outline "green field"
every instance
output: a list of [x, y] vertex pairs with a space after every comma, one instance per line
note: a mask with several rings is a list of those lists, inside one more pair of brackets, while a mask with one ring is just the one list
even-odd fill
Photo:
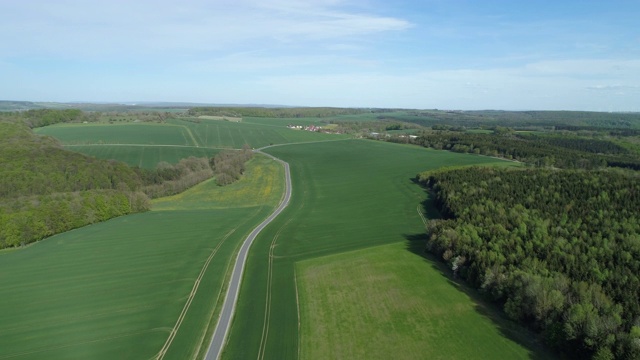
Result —
[[[246, 118], [241, 122], [201, 119], [194, 121], [172, 119], [166, 124], [92, 124], [58, 125], [37, 129], [39, 134], [55, 136], [71, 148], [100, 158], [112, 158], [151, 169], [159, 161], [176, 162], [184, 156], [209, 156], [223, 148], [239, 148], [246, 144], [256, 148], [273, 144], [281, 145], [264, 150], [290, 163], [294, 190], [290, 205], [255, 241], [248, 260], [235, 317], [223, 356], [228, 359], [349, 358], [389, 358], [400, 353], [409, 358], [467, 358], [493, 351], [500, 357], [517, 358], [536, 357], [536, 351], [511, 339], [522, 337], [494, 315], [486, 316], [478, 303], [447, 280], [431, 263], [408, 249], [414, 239], [424, 233], [423, 214], [432, 214], [427, 195], [412, 179], [419, 172], [444, 166], [483, 164], [511, 166], [516, 164], [487, 157], [432, 150], [415, 146], [364, 140], [347, 140], [348, 136], [286, 129], [286, 123], [301, 124], [307, 120]], [[204, 358], [232, 257], [242, 239], [277, 205], [283, 190], [283, 167], [264, 156], [256, 155], [241, 180], [221, 189], [210, 179], [177, 196], [154, 200], [152, 212], [123, 217], [62, 234], [20, 250], [0, 253], [0, 308], [13, 310], [0, 313], [0, 359], [73, 358], [163, 358], [167, 359]], [[414, 299], [410, 309], [396, 299]], [[376, 296], [384, 297], [380, 302], [362, 301]], [[483, 343], [477, 354], [468, 348]], [[454, 303], [453, 314], [442, 307]], [[375, 286], [366, 282], [375, 277]], [[329, 295], [345, 297], [331, 300]]]
[[198, 119], [191, 121], [176, 119], [169, 119], [166, 124], [149, 123], [89, 124], [61, 124], [34, 129], [37, 134], [51, 136], [61, 141], [68, 149], [99, 158], [119, 160], [133, 166], [152, 169], [161, 161], [176, 163], [181, 159], [191, 156], [200, 157], [211, 157], [222, 149], [240, 149], [246, 144], [256, 148], [276, 144], [296, 143], [347, 139], [347, 135], [319, 133], [286, 128], [288, 122], [277, 119], [264, 119], [259, 123], [234, 122], [218, 120]]
[[154, 169], [160, 161], [164, 161], [174, 164], [185, 158], [192, 156], [197, 157], [210, 157], [214, 156], [221, 150], [217, 149], [198, 147], [151, 145], [105, 145], [95, 144], [93, 145], [66, 145], [67, 149], [98, 158], [108, 160], [115, 159], [126, 163], [130, 165], [148, 169]]
[[300, 359], [528, 359], [533, 357], [544, 358], [507, 337], [513, 335], [526, 342], [516, 325], [503, 320], [496, 324], [487, 314], [487, 309], [463, 292], [432, 263], [423, 257], [409, 251], [405, 243], [395, 243], [297, 262], [295, 266], [299, 295], [301, 325]]
[[183, 126], [190, 129], [199, 145], [207, 147], [240, 148], [246, 144], [254, 148], [258, 148], [274, 144], [281, 144], [333, 140], [344, 139], [349, 137], [345, 135], [319, 133], [300, 130], [293, 130], [286, 127], [288, 123], [279, 119], [264, 119], [258, 123], [253, 123], [245, 119], [241, 122], [234, 122], [214, 120], [199, 119], [199, 122], [194, 122], [177, 119], [168, 120], [171, 124]]
[[[210, 334], [209, 327], [215, 318], [214, 312], [221, 303], [220, 297], [232, 256], [237, 251], [239, 243], [275, 206], [280, 199], [284, 184], [281, 165], [263, 156], [258, 156], [249, 164], [246, 177], [241, 181], [223, 188], [216, 187], [213, 181], [206, 182], [182, 194], [182, 200], [169, 208], [157, 202], [157, 211], [122, 217], [55, 236], [20, 250], [0, 253], [0, 309], [0, 359], [149, 359], [159, 354], [168, 359], [194, 358], [205, 353]], [[261, 194], [260, 205], [250, 198], [233, 196], [248, 187]], [[192, 204], [189, 199], [199, 200]]]
[[[309, 320], [299, 318], [297, 300], [300, 289], [296, 285], [295, 269], [297, 262], [389, 243], [405, 244], [413, 237], [424, 233], [424, 225], [418, 210], [423, 211], [419, 204], [427, 198], [423, 190], [412, 181], [417, 172], [454, 164], [460, 165], [502, 163], [495, 159], [426, 149], [419, 147], [372, 141], [353, 140], [337, 142], [293, 145], [270, 148], [268, 152], [289, 162], [291, 166], [294, 192], [291, 204], [258, 238], [250, 254], [235, 318], [228, 344], [223, 356], [228, 359], [247, 358], [293, 358], [298, 357], [300, 336], [308, 336], [298, 331], [299, 321], [302, 325]], [[513, 341], [496, 341], [496, 346], [519, 347]], [[404, 341], [411, 342], [413, 338], [407, 338], [395, 344], [394, 351], [402, 352]], [[420, 331], [437, 331], [430, 322], [424, 322]], [[429, 288], [430, 282], [424, 281], [425, 291], [438, 291]], [[416, 273], [414, 277], [423, 278], [428, 274]], [[330, 326], [324, 323], [315, 323], [317, 327]], [[487, 326], [499, 327], [488, 320]], [[443, 352], [441, 358], [449, 358]]]
[[128, 124], [61, 124], [34, 129], [37, 134], [48, 135], [56, 138], [66, 145], [73, 144], [77, 145], [82, 144], [133, 144], [199, 146], [188, 127], [171, 124], [126, 123]]

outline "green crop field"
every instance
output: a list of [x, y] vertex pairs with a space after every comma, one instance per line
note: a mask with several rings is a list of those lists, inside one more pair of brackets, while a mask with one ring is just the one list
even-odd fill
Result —
[[157, 144], [168, 145], [199, 146], [189, 128], [181, 126], [170, 124], [126, 123], [128, 124], [62, 124], [44, 127], [35, 129], [36, 134], [47, 135], [57, 138], [64, 144], [138, 144], [157, 145]]
[[246, 144], [256, 148], [274, 144], [282, 144], [347, 139], [347, 135], [321, 133], [288, 129], [282, 119], [267, 119], [260, 123], [250, 123], [205, 119], [198, 119], [191, 121], [170, 118], [166, 124], [149, 123], [91, 124], [61, 124], [34, 129], [36, 133], [57, 138], [70, 150], [103, 159], [112, 159], [122, 161], [130, 165], [152, 169], [161, 161], [176, 163], [181, 159], [191, 156], [200, 157], [211, 157], [222, 149], [240, 149]]
[[515, 324], [486, 316], [488, 310], [452, 283], [438, 268], [421, 256], [407, 250], [406, 244], [400, 242], [297, 262], [295, 269], [299, 295], [301, 325], [300, 338], [300, 359], [515, 359], [544, 358], [508, 338], [514, 336], [525, 342], [520, 329]]
[[106, 145], [94, 144], [92, 145], [66, 145], [67, 149], [78, 152], [101, 159], [111, 160], [112, 159], [124, 162], [132, 166], [137, 166], [143, 168], [152, 169], [156, 167], [159, 162], [164, 161], [174, 164], [185, 158], [192, 156], [197, 157], [212, 157], [221, 150], [217, 149], [197, 147], [154, 145]]
[[[299, 288], [296, 284], [295, 263], [302, 261], [383, 244], [398, 243], [405, 244], [411, 239], [424, 233], [424, 224], [420, 214], [425, 210], [420, 205], [427, 197], [424, 191], [411, 180], [418, 172], [450, 165], [505, 163], [491, 158], [424, 149], [419, 147], [363, 140], [346, 141], [280, 146], [265, 150], [291, 164], [294, 193], [290, 206], [260, 235], [250, 254], [234, 322], [224, 358], [296, 358], [300, 349], [300, 336], [307, 336], [298, 327], [310, 320], [298, 317]], [[412, 337], [399, 337], [392, 351], [403, 352], [404, 342], [415, 341]], [[495, 339], [494, 346], [519, 347], [514, 342]], [[420, 331], [437, 331], [431, 322], [424, 322]], [[424, 281], [425, 291], [438, 291], [428, 281]], [[426, 279], [429, 274], [415, 273], [414, 277]], [[319, 327], [329, 327], [330, 323], [314, 323]], [[352, 339], [354, 346], [363, 340]], [[447, 353], [441, 353], [440, 358], [448, 358]], [[498, 327], [488, 320], [487, 326]], [[494, 333], [499, 337], [500, 332], [495, 329]]]
[[348, 138], [348, 136], [339, 134], [328, 134], [298, 130], [293, 130], [286, 127], [287, 123], [273, 119], [266, 120], [260, 123], [252, 123], [248, 122], [243, 119], [243, 122], [234, 122], [214, 120], [199, 119], [199, 122], [193, 122], [177, 119], [169, 120], [171, 124], [183, 126], [190, 129], [199, 145], [207, 147], [240, 148], [246, 144], [254, 148], [259, 148], [267, 145], [319, 141], [343, 139]]
[[[55, 236], [20, 250], [0, 253], [0, 308], [4, 309], [0, 314], [0, 359], [148, 359], [152, 358], [181, 359], [203, 356], [211, 334], [210, 326], [221, 303], [221, 296], [232, 256], [237, 251], [239, 243], [275, 206], [280, 199], [284, 184], [282, 165], [263, 156], [258, 156], [249, 163], [245, 179], [221, 189], [209, 181], [189, 190], [171, 207], [158, 200], [155, 211], [122, 217]], [[260, 199], [246, 198], [246, 188], [250, 188]]]

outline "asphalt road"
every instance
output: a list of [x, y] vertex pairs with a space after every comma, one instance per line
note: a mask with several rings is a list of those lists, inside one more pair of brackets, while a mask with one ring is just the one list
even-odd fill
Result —
[[279, 206], [272, 214], [253, 230], [245, 240], [237, 256], [225, 298], [221, 314], [213, 334], [211, 342], [205, 358], [207, 360], [215, 360], [219, 359], [229, 331], [237, 300], [242, 277], [249, 249], [257, 235], [277, 216], [288, 206], [291, 195], [291, 180], [289, 167], [288, 163], [268, 154], [261, 152], [259, 148], [256, 152], [266, 155], [283, 164], [285, 168], [285, 194]]

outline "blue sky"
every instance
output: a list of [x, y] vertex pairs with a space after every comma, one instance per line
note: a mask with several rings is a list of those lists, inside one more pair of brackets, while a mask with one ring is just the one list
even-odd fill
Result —
[[514, 0], [508, 1], [480, 0], [394, 0], [232, 0], [190, 1], [143, 0], [139, 1], [0, 0], [0, 100], [132, 102], [141, 101], [173, 101], [239, 104], [275, 104], [301, 106], [322, 106], [466, 109], [640, 111], [640, 1]]

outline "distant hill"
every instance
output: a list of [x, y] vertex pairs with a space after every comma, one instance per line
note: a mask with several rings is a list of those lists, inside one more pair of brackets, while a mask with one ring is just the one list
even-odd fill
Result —
[[126, 111], [149, 110], [154, 109], [158, 110], [179, 109], [187, 110], [191, 108], [200, 107], [229, 107], [252, 108], [286, 108], [289, 106], [279, 105], [255, 104], [223, 104], [201, 103], [179, 102], [138, 102], [134, 101], [128, 102], [44, 102], [18, 101], [0, 100], [0, 112], [21, 111], [43, 109], [80, 109], [86, 111]]

